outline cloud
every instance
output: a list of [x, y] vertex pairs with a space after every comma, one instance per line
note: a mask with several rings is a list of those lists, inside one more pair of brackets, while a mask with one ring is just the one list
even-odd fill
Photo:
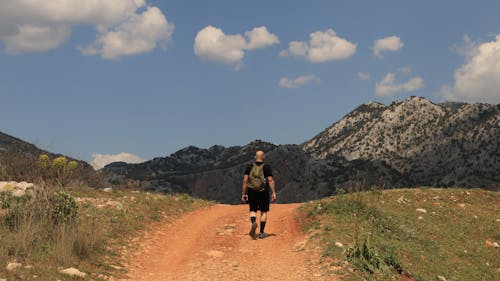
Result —
[[302, 57], [307, 59], [313, 63], [320, 63], [332, 60], [337, 60], [346, 59], [352, 56], [356, 52], [357, 44], [350, 42], [347, 40], [337, 36], [336, 32], [332, 28], [325, 31], [318, 31], [311, 33], [309, 42], [295, 41], [290, 42], [288, 49], [281, 51], [279, 56], [286, 57]]
[[2, 37], [7, 52], [11, 53], [44, 51], [58, 47], [60, 45], [66, 41], [70, 35], [71, 31], [70, 27], [65, 25], [57, 26], [42, 26], [24, 25], [19, 27], [16, 33]]
[[380, 82], [376, 83], [375, 95], [381, 97], [388, 97], [393, 96], [394, 93], [401, 92], [406, 92], [415, 91], [421, 89], [424, 85], [422, 77], [416, 77], [412, 78], [405, 83], [397, 84], [395, 81], [395, 74], [389, 72]]
[[276, 35], [269, 32], [265, 26], [257, 27], [244, 33], [245, 37], [240, 34], [231, 35], [227, 35], [219, 28], [209, 25], [199, 31], [195, 37], [194, 48], [194, 53], [203, 60], [216, 62], [231, 65], [238, 67], [242, 65], [242, 61], [245, 55], [245, 51], [263, 48], [279, 43], [279, 39]]
[[91, 164], [96, 170], [102, 168], [108, 164], [115, 162], [138, 163], [144, 162], [145, 160], [138, 156], [130, 153], [122, 152], [123, 153], [113, 154], [102, 154], [94, 153], [93, 155], [93, 159], [91, 163]]
[[285, 77], [281, 78], [278, 84], [280, 88], [297, 88], [306, 84], [311, 83], [318, 83], [321, 81], [320, 80], [317, 76], [313, 75], [305, 75], [295, 78], [287, 78]]
[[369, 73], [359, 72], [357, 74], [359, 79], [363, 80], [365, 81], [370, 79], [371, 77]]
[[[3, 43], [8, 53], [42, 52], [56, 48], [68, 41], [74, 26], [90, 26], [95, 28], [97, 40], [92, 44], [94, 51], [90, 51], [89, 47], [80, 49], [89, 53], [100, 54], [106, 58], [114, 58], [124, 55], [135, 54], [152, 50], [157, 43], [166, 41], [170, 38], [173, 30], [173, 24], [168, 23], [164, 15], [158, 8], [147, 6], [145, 0], [95, 0], [89, 1], [67, 0], [50, 1], [38, 0], [18, 0], [14, 1], [0, 0], [0, 39]], [[147, 24], [152, 30], [144, 30]]]
[[439, 95], [450, 101], [483, 102], [496, 104], [500, 102], [500, 35], [497, 35], [493, 41], [487, 42], [480, 44], [471, 44], [471, 41], [465, 40], [466, 47], [461, 49], [466, 59], [465, 63], [456, 70], [454, 74], [454, 86], [445, 85], [441, 88]]
[[375, 40], [372, 48], [373, 50], [373, 54], [377, 57], [381, 58], [383, 57], [382, 52], [389, 51], [397, 51], [401, 49], [404, 45], [399, 36], [390, 36], [381, 39]]
[[126, 21], [111, 30], [100, 33], [94, 43], [87, 47], [83, 48], [79, 48], [84, 55], [95, 55], [99, 54], [103, 59], [115, 59], [121, 56], [138, 54], [148, 52], [154, 49], [158, 43], [165, 47], [165, 43], [169, 41], [172, 35], [174, 29], [174, 25], [169, 23], [161, 11], [156, 7], [149, 7], [141, 14], [134, 14]]

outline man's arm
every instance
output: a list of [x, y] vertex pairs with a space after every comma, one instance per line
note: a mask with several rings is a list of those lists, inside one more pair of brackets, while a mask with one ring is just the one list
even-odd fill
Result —
[[248, 176], [246, 173], [243, 178], [242, 189], [242, 194], [241, 198], [244, 202], [248, 201], [248, 195], [246, 194], [247, 186]]
[[275, 188], [275, 183], [272, 176], [268, 176], [267, 179], [270, 189], [271, 187], [272, 195], [272, 200], [273, 202], [276, 201], [277, 198]]

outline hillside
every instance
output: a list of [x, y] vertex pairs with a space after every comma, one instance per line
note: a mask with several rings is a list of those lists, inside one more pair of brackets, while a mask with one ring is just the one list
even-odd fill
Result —
[[500, 167], [500, 105], [455, 103], [435, 104], [423, 98], [412, 97], [402, 102], [394, 102], [388, 106], [377, 103], [371, 103], [360, 106], [341, 120], [304, 144], [304, 151], [310, 154], [316, 159], [323, 159], [333, 155], [340, 155], [349, 160], [357, 160], [382, 161], [416, 185], [482, 187], [499, 186], [500, 178], [498, 171]]
[[[32, 181], [37, 179], [33, 167], [41, 154], [47, 154], [52, 159], [63, 155], [50, 152], [39, 148], [32, 144], [4, 133], [0, 132], [0, 180], [7, 180]], [[102, 184], [102, 181], [91, 165], [84, 161], [64, 156], [70, 160], [74, 160], [79, 163], [78, 174], [78, 179], [92, 186], [97, 187]]]
[[375, 190], [366, 192], [334, 196], [305, 204], [301, 210], [301, 217], [311, 238], [310, 247], [322, 247], [325, 260], [337, 266], [331, 273], [340, 275], [342, 280], [464, 280], [470, 281], [489, 280], [499, 280], [500, 276], [500, 227], [500, 193], [476, 189], [471, 190], [463, 189], [413, 188], [415, 189]]
[[280, 202], [301, 202], [335, 194], [339, 188], [348, 189], [356, 180], [366, 187], [377, 185], [389, 188], [426, 185], [431, 186], [443, 186], [480, 187], [496, 190], [500, 189], [499, 161], [500, 155], [500, 105], [455, 103], [435, 104], [423, 98], [412, 97], [404, 101], [395, 102], [388, 106], [378, 103], [369, 103], [360, 106], [318, 135], [301, 145], [276, 145], [256, 140], [248, 145], [231, 147], [216, 146], [206, 149], [190, 146], [166, 157], [161, 157], [138, 164], [113, 163], [102, 169], [113, 185], [131, 185], [151, 190], [187, 193], [197, 197], [233, 204], [239, 202], [240, 184], [245, 165], [250, 163], [256, 149], [264, 149], [267, 153], [267, 162], [273, 166], [278, 186], [278, 195]]

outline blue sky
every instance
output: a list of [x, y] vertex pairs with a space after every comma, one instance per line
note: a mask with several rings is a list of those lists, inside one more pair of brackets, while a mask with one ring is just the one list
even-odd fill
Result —
[[[42, 1], [0, 1], [0, 130], [47, 149], [91, 162], [95, 155], [105, 159], [134, 161], [132, 154], [144, 159], [168, 155], [185, 146], [243, 145], [257, 138], [279, 144], [304, 142], [362, 103], [375, 100], [386, 104], [415, 94], [437, 102], [445, 100], [498, 103], [500, 99], [498, 77], [500, 70], [500, 1], [167, 1], [113, 0], [117, 5], [106, 5], [104, 0], [87, 5], [75, 0], [60, 1], [66, 5]], [[256, 27], [265, 27], [254, 42], [249, 36]], [[300, 41], [300, 51], [288, 49], [291, 41]], [[117, 35], [125, 43], [115, 44]]]

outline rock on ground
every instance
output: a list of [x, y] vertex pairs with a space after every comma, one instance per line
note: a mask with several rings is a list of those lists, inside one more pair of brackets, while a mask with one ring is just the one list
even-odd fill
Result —
[[13, 271], [17, 269], [22, 267], [22, 264], [21, 263], [17, 263], [13, 262], [15, 263], [8, 263], [6, 267], [7, 271]]
[[87, 274], [78, 270], [78, 269], [71, 267], [72, 268], [68, 268], [60, 270], [59, 272], [62, 274], [70, 276], [82, 277], [82, 278], [86, 276]]

